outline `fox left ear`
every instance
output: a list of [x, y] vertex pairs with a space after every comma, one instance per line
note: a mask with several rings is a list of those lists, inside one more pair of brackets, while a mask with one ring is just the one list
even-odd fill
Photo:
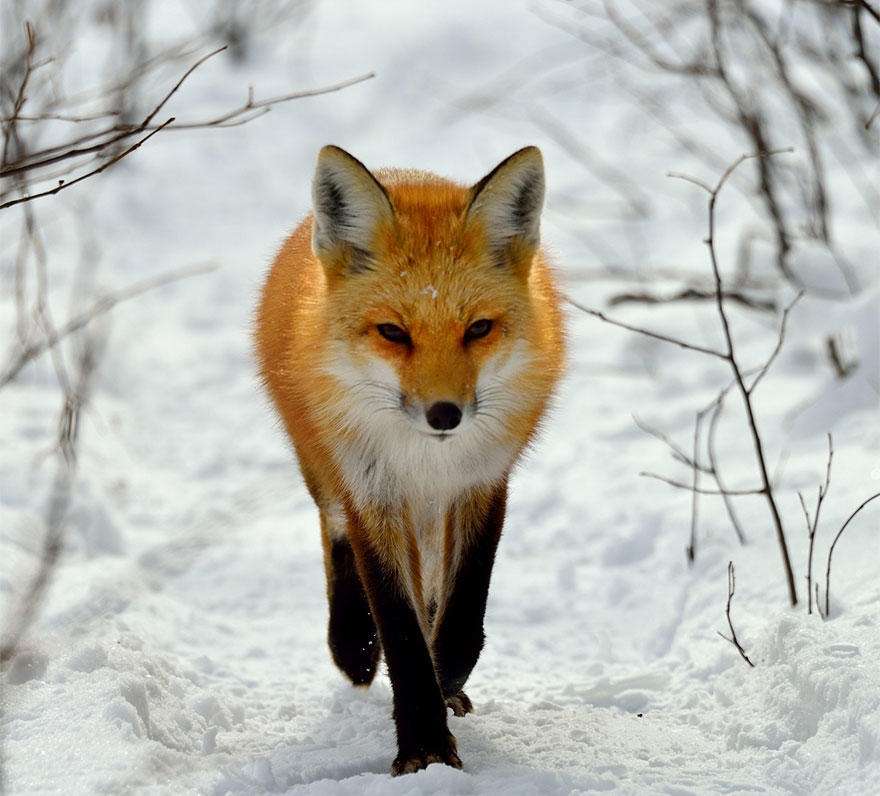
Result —
[[394, 211], [386, 190], [361, 162], [341, 148], [329, 145], [322, 148], [319, 154], [312, 186], [314, 218], [312, 244], [315, 254], [328, 266], [344, 263], [343, 267], [348, 273], [369, 270], [374, 238], [377, 230], [382, 224], [393, 222]]
[[543, 205], [545, 189], [543, 159], [540, 150], [533, 145], [517, 151], [503, 161], [471, 188], [471, 197], [466, 216], [467, 221], [477, 220], [483, 225], [490, 247], [501, 262], [518, 252], [531, 254], [538, 245], [540, 238], [540, 218]]

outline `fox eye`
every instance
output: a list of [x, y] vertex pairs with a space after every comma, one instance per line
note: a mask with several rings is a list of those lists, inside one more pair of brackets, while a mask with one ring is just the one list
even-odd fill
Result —
[[394, 324], [384, 323], [376, 325], [377, 330], [381, 336], [390, 342], [409, 345], [412, 341], [409, 335], [404, 329]]
[[472, 323], [467, 329], [465, 333], [465, 342], [470, 342], [470, 341], [482, 338], [488, 335], [492, 328], [493, 322], [488, 319], [481, 319]]

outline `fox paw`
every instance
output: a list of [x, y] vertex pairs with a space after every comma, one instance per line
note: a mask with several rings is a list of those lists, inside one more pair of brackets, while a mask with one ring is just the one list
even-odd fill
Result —
[[462, 769], [462, 760], [458, 757], [455, 738], [450, 734], [446, 748], [442, 750], [420, 751], [409, 753], [400, 753], [394, 761], [391, 768], [391, 776], [397, 776], [417, 772], [434, 763], [441, 763], [457, 769]]
[[446, 706], [452, 710], [455, 716], [462, 717], [473, 711], [473, 706], [471, 701], [464, 691], [460, 691], [457, 693], [446, 697]]

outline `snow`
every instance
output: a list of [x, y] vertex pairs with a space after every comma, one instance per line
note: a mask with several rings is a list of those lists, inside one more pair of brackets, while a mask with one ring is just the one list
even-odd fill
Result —
[[[256, 57], [240, 66], [218, 59], [200, 69], [166, 110], [183, 118], [238, 104], [249, 82], [264, 97], [376, 70], [377, 78], [339, 93], [295, 102], [241, 128], [159, 135], [112, 171], [35, 206], [46, 231], [56, 319], [66, 317], [69, 278], [80, 252], [76, 220], [88, 201], [101, 285], [113, 288], [169, 268], [211, 261], [217, 271], [157, 290], [114, 311], [104, 324], [110, 336], [81, 436], [79, 473], [61, 560], [45, 606], [20, 655], [2, 675], [3, 764], [9, 792], [280, 792], [304, 794], [541, 793], [869, 793], [880, 783], [880, 539], [875, 505], [854, 521], [835, 551], [830, 620], [790, 609], [767, 508], [758, 498], [736, 503], [750, 544], [738, 546], [720, 501], [703, 498], [696, 563], [687, 567], [690, 495], [638, 476], [642, 469], [689, 477], [660, 444], [635, 428], [634, 414], [690, 446], [694, 415], [730, 378], [723, 364], [569, 313], [571, 352], [568, 372], [539, 442], [516, 473], [489, 601], [486, 648], [467, 688], [476, 712], [449, 720], [465, 765], [462, 772], [441, 766], [393, 780], [387, 774], [394, 752], [390, 683], [383, 672], [368, 691], [354, 690], [334, 668], [325, 645], [326, 611], [317, 518], [284, 436], [256, 380], [248, 333], [257, 290], [275, 247], [308, 207], [310, 174], [320, 145], [337, 142], [371, 166], [415, 166], [473, 182], [522, 144], [539, 143], [545, 155], [549, 190], [544, 231], [570, 295], [599, 308], [619, 283], [576, 278], [609, 252], [650, 269], [671, 263], [705, 274], [705, 208], [698, 189], [663, 177], [670, 168], [713, 177], [635, 110], [609, 64], [519, 3], [318, 5], [293, 26], [261, 32]], [[880, 430], [877, 423], [877, 288], [847, 303], [806, 297], [794, 312], [787, 346], [756, 395], [802, 595], [807, 544], [796, 491], [811, 499], [825, 471], [825, 431], [834, 433], [834, 470], [817, 542], [816, 569], [822, 572], [830, 539], [853, 508], [880, 487]], [[38, 558], [59, 398], [50, 363], [43, 357], [0, 393], [0, 592], [7, 615]], [[583, 169], [565, 146], [534, 125], [547, 108], [565, 120], [605, 163], [631, 176], [653, 213], [640, 218], [621, 217], [621, 198]], [[721, 339], [711, 306], [678, 305], [614, 310], [626, 320], [709, 345]], [[853, 262], [876, 250], [878, 234], [834, 160], [827, 164]], [[753, 484], [756, 470], [737, 399], [729, 397], [720, 442], [731, 485]], [[838, 385], [822, 357], [823, 336], [849, 324], [863, 367]], [[776, 339], [770, 318], [736, 311], [733, 328], [747, 363], [761, 363]], [[757, 218], [733, 188], [719, 204], [720, 255], [732, 263], [739, 225]], [[726, 631], [727, 562], [738, 568], [732, 618], [754, 670], [715, 631]], [[176, 3], [166, 2], [153, 15], [156, 38], [193, 21]], [[525, 61], [559, 63], [546, 80], [531, 76], [504, 90]], [[8, 275], [18, 228], [12, 214], [3, 220], [2, 267]], [[14, 303], [3, 295], [0, 324], [11, 329]], [[741, 153], [730, 141], [718, 148], [725, 161]]]

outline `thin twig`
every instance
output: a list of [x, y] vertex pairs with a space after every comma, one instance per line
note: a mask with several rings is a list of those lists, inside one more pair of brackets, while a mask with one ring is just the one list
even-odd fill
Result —
[[739, 489], [711, 489], [700, 487], [694, 487], [694, 485], [675, 480], [662, 475], [646, 471], [640, 471], [639, 476], [662, 481], [674, 487], [690, 491], [695, 491], [703, 495], [721, 495], [725, 494], [733, 496], [740, 496], [761, 495], [765, 494], [764, 488]]
[[681, 348], [694, 351], [716, 357], [728, 361], [728, 356], [722, 352], [674, 338], [666, 335], [648, 330], [614, 319], [610, 318], [600, 311], [586, 306], [566, 295], [565, 300], [580, 311], [595, 317], [611, 325], [668, 343], [675, 345]]
[[829, 491], [832, 465], [834, 451], [832, 434], [828, 432], [827, 436], [828, 448], [828, 457], [824, 484], [819, 485], [815, 513], [811, 522], [802, 494], [798, 493], [806, 517], [809, 543], [806, 575], [808, 602], [808, 614], [812, 614], [813, 603], [812, 572], [814, 546], [822, 505]]
[[106, 170], [136, 150], [151, 138], [174, 121], [174, 117], [170, 117], [168, 120], [131, 146], [94, 169], [69, 182], [60, 181], [55, 188], [33, 194], [26, 195], [0, 204], [0, 210], [25, 202], [39, 198], [56, 194]]
[[731, 382], [697, 415], [703, 417], [711, 412], [706, 446], [709, 462], [708, 466], [698, 461], [698, 457], [688, 454], [667, 435], [634, 416], [633, 418], [638, 428], [666, 445], [670, 448], [674, 459], [687, 466], [713, 478], [718, 486], [717, 494], [721, 496], [735, 532], [740, 543], [746, 545], [746, 538], [731, 499], [731, 492], [724, 484], [720, 470], [715, 443], [724, 398], [735, 383]]
[[707, 466], [695, 461], [693, 457], [676, 444], [670, 437], [659, 430], [649, 425], [634, 415], [633, 419], [637, 427], [647, 434], [662, 442], [669, 447], [672, 452], [672, 457], [676, 460], [687, 466], [692, 468], [696, 466], [700, 468], [700, 471], [707, 475], [714, 476], [714, 472], [711, 467]]
[[53, 333], [19, 351], [13, 358], [0, 379], [0, 390], [12, 381], [26, 364], [57, 344], [61, 340], [86, 326], [96, 318], [112, 309], [117, 305], [159, 287], [194, 276], [212, 272], [217, 266], [201, 264], [187, 268], [164, 272], [154, 277], [133, 283], [127, 287], [99, 298], [87, 309], [75, 316]]
[[205, 55], [190, 66], [178, 81], [166, 94], [146, 117], [139, 126], [139, 130], [148, 129], [149, 124], [156, 116], [162, 108], [178, 90], [187, 78], [190, 75], [200, 66], [205, 62], [214, 56], [227, 49], [228, 45], [224, 45]]
[[702, 424], [704, 417], [704, 412], [698, 412], [695, 417], [693, 441], [692, 493], [691, 498], [691, 523], [689, 544], [686, 550], [687, 560], [691, 564], [695, 561], [696, 553], [696, 544], [700, 487], [699, 478], [700, 474], [699, 457]]
[[747, 390], [750, 396], [764, 377], [776, 359], [782, 348], [784, 342], [788, 316], [794, 306], [804, 296], [804, 291], [800, 291], [784, 309], [781, 317], [779, 330], [775, 347]]
[[707, 437], [707, 453], [712, 471], [734, 531], [741, 545], [746, 545], [746, 537], [731, 499], [731, 495], [724, 482], [721, 472], [716, 449], [716, 441], [717, 431], [726, 394], [733, 385], [721, 391], [712, 406], [712, 410]]
[[738, 639], [732, 622], [731, 613], [731, 607], [732, 601], [735, 591], [735, 571], [733, 562], [731, 560], [728, 565], [728, 594], [726, 606], [726, 616], [731, 635], [729, 638], [717, 630], [718, 635], [729, 642], [734, 645], [743, 659], [750, 667], [754, 668], [755, 664], [751, 661]]
[[[631, 303], [637, 303], [653, 305], [687, 302], [714, 301], [715, 297], [714, 290], [704, 290], [692, 287], [686, 287], [668, 295], [660, 295], [648, 292], [625, 292], [613, 295], [607, 302], [609, 306], [615, 306]], [[775, 312], [777, 308], [776, 302], [772, 299], [762, 299], [749, 296], [741, 292], [727, 290], [724, 296], [725, 300], [739, 305], [748, 309], [765, 312]]]
[[830, 617], [830, 582], [832, 558], [834, 550], [843, 533], [850, 523], [859, 513], [864, 508], [872, 501], [880, 496], [879, 491], [868, 498], [854, 510], [844, 523], [836, 535], [829, 549], [826, 568], [825, 605], [824, 618]]
[[826, 353], [837, 378], [843, 380], [849, 377], [858, 366], [858, 362], [851, 359], [847, 359], [841, 350], [842, 346], [834, 335], [830, 335], [826, 338], [825, 345]]
[[5, 123], [15, 120], [19, 122], [36, 123], [47, 121], [61, 121], [73, 123], [82, 123], [92, 121], [96, 121], [110, 117], [119, 116], [121, 112], [117, 110], [108, 110], [89, 115], [87, 114], [79, 115], [56, 113], [44, 113], [33, 115], [24, 115], [20, 114], [13, 116], [3, 118], [0, 122]]

